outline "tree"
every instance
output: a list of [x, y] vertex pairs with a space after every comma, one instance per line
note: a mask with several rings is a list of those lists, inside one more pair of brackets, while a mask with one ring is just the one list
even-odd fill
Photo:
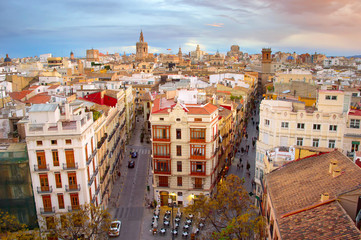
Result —
[[61, 220], [59, 225], [59, 221], [55, 221], [47, 219], [44, 220], [50, 233], [59, 238], [64, 239], [77, 239], [81, 237], [92, 239], [105, 239], [110, 226], [111, 221], [111, 217], [107, 210], [103, 210], [102, 207], [91, 204], [87, 204], [80, 206], [79, 210], [74, 210], [70, 212], [57, 214], [57, 218]]
[[41, 240], [40, 235], [38, 230], [29, 230], [26, 224], [23, 224], [19, 222], [17, 218], [13, 215], [8, 213], [8, 212], [0, 210], [0, 238], [6, 240]]
[[243, 186], [244, 181], [234, 175], [230, 175], [219, 183], [218, 183], [216, 191], [212, 197], [202, 195], [192, 204], [186, 208], [186, 213], [192, 213], [195, 217], [195, 222], [205, 221], [205, 226], [208, 227], [200, 232], [206, 237], [206, 239], [244, 239], [252, 238], [254, 239], [261, 238], [263, 233], [264, 219], [262, 216], [258, 216], [255, 210], [255, 207], [251, 205], [251, 200], [249, 194]]

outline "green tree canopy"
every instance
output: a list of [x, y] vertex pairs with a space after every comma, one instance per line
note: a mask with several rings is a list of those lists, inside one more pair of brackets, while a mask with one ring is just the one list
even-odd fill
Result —
[[264, 219], [256, 213], [254, 205], [252, 206], [250, 197], [243, 185], [244, 182], [238, 177], [234, 175], [230, 175], [218, 183], [216, 193], [214, 193], [212, 197], [202, 195], [192, 204], [186, 208], [186, 213], [192, 213], [195, 217], [195, 222], [204, 221], [206, 228], [200, 232], [206, 239], [230, 239], [254, 239], [261, 238], [263, 233]]

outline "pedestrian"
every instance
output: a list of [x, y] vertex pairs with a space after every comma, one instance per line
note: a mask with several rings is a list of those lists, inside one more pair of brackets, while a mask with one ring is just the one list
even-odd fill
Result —
[[237, 164], [237, 170], [241, 169], [240, 168], [240, 164]]
[[240, 157], [239, 161], [241, 165], [242, 163], [242, 159]]
[[257, 124], [256, 129], [258, 132], [259, 130], [259, 128]]

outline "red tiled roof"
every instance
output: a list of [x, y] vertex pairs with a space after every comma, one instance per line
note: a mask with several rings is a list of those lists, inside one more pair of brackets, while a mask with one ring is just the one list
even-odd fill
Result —
[[49, 89], [55, 89], [61, 85], [53, 85], [48, 88]]
[[30, 89], [33, 90], [39, 87], [38, 85], [32, 85], [34, 86], [30, 86], [29, 89], [30, 91]]
[[9, 93], [9, 95], [12, 99], [20, 101], [24, 98], [30, 93], [34, 90], [24, 90], [20, 92], [13, 92]]
[[50, 100], [51, 98], [52, 97], [46, 94], [39, 94], [37, 95], [36, 95], [32, 97], [26, 101], [23, 102], [28, 103], [35, 104], [48, 103]]
[[[198, 115], [198, 114], [203, 115], [201, 114], [207, 115], [211, 114], [218, 109], [217, 107], [209, 103], [205, 104], [207, 105], [201, 106], [203, 105], [191, 104], [181, 104], [181, 105], [185, 111], [189, 114], [193, 114]], [[172, 109], [176, 104], [175, 104], [173, 99], [168, 100], [164, 98], [160, 99], [159, 97], [159, 99], [155, 99], [153, 103], [152, 113], [167, 113], [168, 109]]]

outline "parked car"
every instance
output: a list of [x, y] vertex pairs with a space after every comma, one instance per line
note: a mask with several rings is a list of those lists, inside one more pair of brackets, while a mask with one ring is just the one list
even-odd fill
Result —
[[116, 221], [112, 221], [108, 232], [108, 236], [113, 237], [113, 236], [115, 237], [120, 235], [121, 221], [117, 220]]
[[128, 163], [128, 168], [134, 168], [135, 164], [135, 161], [134, 160], [130, 160]]
[[137, 152], [131, 152], [131, 157], [133, 158], [137, 158]]

